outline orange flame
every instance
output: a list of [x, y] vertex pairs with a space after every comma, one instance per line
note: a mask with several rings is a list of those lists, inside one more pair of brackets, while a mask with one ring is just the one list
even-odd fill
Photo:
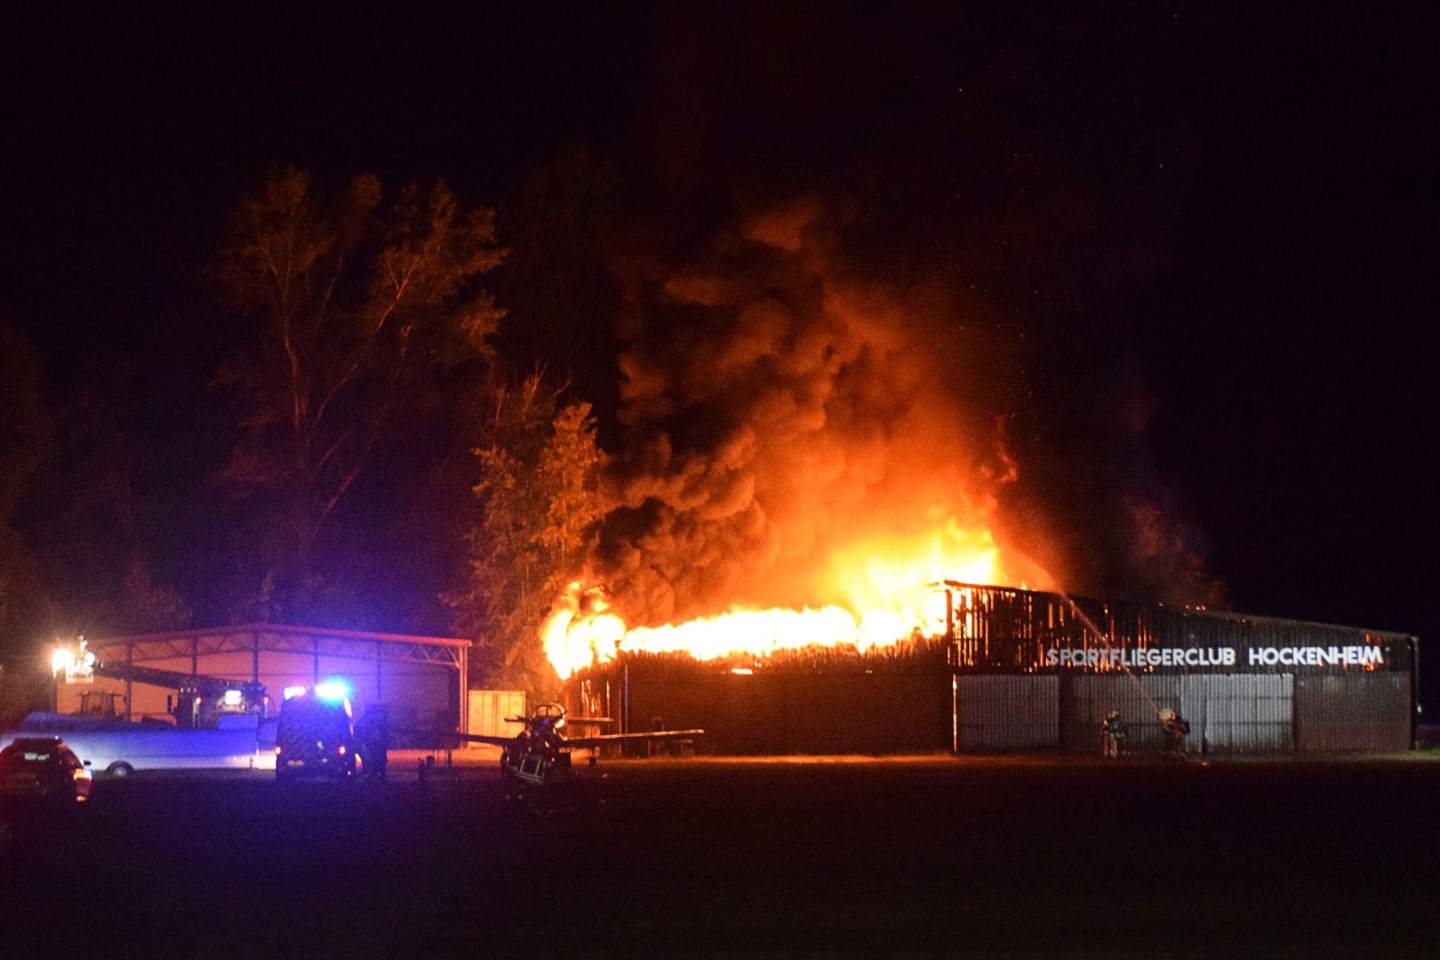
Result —
[[944, 594], [935, 587], [942, 580], [1026, 587], [1007, 574], [999, 549], [989, 529], [965, 529], [952, 520], [925, 534], [898, 540], [858, 542], [832, 555], [820, 591], [835, 602], [813, 609], [753, 609], [736, 606], [723, 613], [678, 624], [631, 628], [611, 609], [602, 589], [574, 581], [556, 603], [542, 629], [543, 649], [562, 680], [589, 666], [607, 663], [623, 652], [686, 653], [702, 661], [741, 656], [763, 657], [780, 651], [814, 647], [851, 647], [862, 651], [894, 645], [918, 633], [935, 637], [945, 630]]

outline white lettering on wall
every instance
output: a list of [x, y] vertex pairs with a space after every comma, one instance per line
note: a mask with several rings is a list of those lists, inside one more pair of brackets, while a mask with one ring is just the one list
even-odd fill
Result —
[[[1073, 649], [1047, 649], [1044, 664], [1049, 667], [1142, 669], [1161, 667], [1235, 667], [1239, 658], [1234, 647], [1199, 647], [1195, 648], [1153, 648], [1131, 649], [1109, 648]], [[1254, 647], [1246, 649], [1245, 664], [1252, 667], [1323, 667], [1384, 666], [1384, 648], [1377, 646], [1351, 645], [1337, 646]]]
[[1383, 647], [1351, 645], [1347, 646], [1268, 647], [1250, 648], [1247, 652], [1247, 663], [1252, 666], [1363, 666], [1384, 664]]

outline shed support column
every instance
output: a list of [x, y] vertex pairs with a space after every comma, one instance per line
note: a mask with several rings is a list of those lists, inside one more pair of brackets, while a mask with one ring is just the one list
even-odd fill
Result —
[[946, 606], [946, 658], [950, 669], [951, 691], [951, 745], [952, 753], [958, 753], [958, 670], [959, 660], [954, 621], [954, 600], [953, 591], [948, 588], [944, 591]]
[[621, 687], [621, 733], [631, 732], [630, 717], [630, 688], [628, 662], [622, 664]]
[[1419, 747], [1419, 726], [1421, 717], [1418, 709], [1419, 701], [1419, 680], [1420, 676], [1418, 659], [1419, 655], [1418, 638], [1414, 636], [1409, 636], [1406, 641], [1409, 649], [1410, 659], [1410, 748], [1415, 749]]
[[463, 647], [459, 651], [458, 662], [458, 677], [459, 715], [460, 731], [469, 732], [468, 662], [468, 649]]

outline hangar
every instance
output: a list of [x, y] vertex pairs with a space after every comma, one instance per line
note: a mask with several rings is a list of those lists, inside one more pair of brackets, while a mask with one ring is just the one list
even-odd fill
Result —
[[[354, 631], [275, 624], [249, 624], [106, 638], [87, 638], [88, 649], [103, 663], [120, 664], [262, 684], [276, 701], [286, 686], [314, 684], [329, 679], [342, 679], [349, 684], [357, 717], [370, 705], [385, 704], [398, 725], [433, 731], [464, 729], [469, 708], [464, 689], [470, 640]], [[97, 677], [83, 683], [57, 681], [56, 710], [62, 713], [79, 713], [83, 693], [106, 690], [116, 696], [120, 712], [128, 719], [168, 719], [176, 690], [137, 681]]]
[[1127, 721], [1130, 749], [1142, 753], [1162, 750], [1161, 711], [1176, 710], [1192, 724], [1186, 747], [1191, 753], [1218, 754], [1409, 750], [1415, 741], [1417, 637], [1399, 633], [1220, 612], [1195, 607], [1103, 601], [1044, 592], [946, 582], [946, 632], [872, 650], [814, 650], [704, 662], [679, 654], [628, 654], [576, 674], [566, 686], [571, 711], [616, 717], [624, 730], [644, 729], [653, 724], [707, 729], [703, 750], [724, 754], [959, 752], [1025, 752], [1098, 753], [1100, 722], [1114, 709]]

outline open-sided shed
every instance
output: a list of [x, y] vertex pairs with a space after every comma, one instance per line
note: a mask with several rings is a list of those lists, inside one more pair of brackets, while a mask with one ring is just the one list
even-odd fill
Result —
[[[469, 641], [463, 639], [379, 633], [276, 624], [249, 624], [117, 637], [87, 638], [88, 648], [102, 664], [126, 664], [195, 675], [261, 683], [277, 704], [285, 687], [342, 678], [349, 686], [358, 717], [369, 705], [386, 704], [395, 721], [434, 730], [465, 729], [468, 709], [465, 687]], [[136, 681], [97, 677], [86, 683], [66, 683], [63, 677], [57, 679], [56, 705], [60, 712], [76, 712], [83, 690], [109, 690], [123, 696], [124, 713], [131, 719], [167, 716], [175, 690]]]

